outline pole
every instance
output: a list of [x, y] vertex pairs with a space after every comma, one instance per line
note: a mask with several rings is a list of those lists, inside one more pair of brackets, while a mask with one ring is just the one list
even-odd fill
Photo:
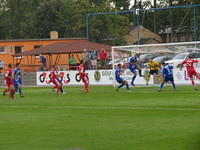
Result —
[[[157, 12], [158, 11], [154, 10], [154, 22], [153, 20], [154, 24], [154, 33], [157, 34], [157, 25], [156, 24]], [[156, 0], [154, 0], [154, 8], [156, 8]]]
[[198, 40], [197, 39], [197, 35], [196, 26], [196, 7], [194, 7], [194, 41]]
[[141, 37], [140, 32], [140, 19], [139, 21], [140, 17], [139, 19], [140, 15], [139, 17], [139, 11], [136, 11], [137, 18], [137, 22], [138, 32], [138, 45], [140, 45], [140, 35]]
[[167, 43], [169, 43], [169, 25], [165, 26], [167, 27]]
[[92, 68], [91, 69], [90, 58], [90, 51], [89, 38], [89, 22], [88, 24], [89, 20], [89, 14], [86, 14], [86, 37], [87, 35], [86, 39], [87, 47], [87, 51], [89, 55], [88, 56], [88, 69], [91, 70]]
[[113, 85], [115, 88], [115, 69], [114, 56], [114, 48], [112, 46], [112, 52], [111, 50], [112, 55], [111, 53], [112, 57], [112, 66], [113, 80]]
[[89, 49], [89, 29], [88, 24], [89, 26], [88, 22], [89, 18], [89, 14], [86, 14], [86, 39], [87, 45], [87, 49]]

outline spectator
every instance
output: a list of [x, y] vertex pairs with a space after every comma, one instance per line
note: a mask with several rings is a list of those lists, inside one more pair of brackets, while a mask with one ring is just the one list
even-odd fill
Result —
[[71, 69], [74, 70], [76, 70], [76, 68], [72, 66], [76, 66], [76, 60], [73, 54], [72, 54], [69, 60], [69, 64]]
[[3, 60], [0, 60], [0, 74], [1, 72], [4, 68], [4, 64]]
[[38, 71], [44, 71], [44, 67], [46, 67], [47, 61], [46, 63], [46, 58], [40, 54], [39, 53], [40, 59], [39, 63], [40, 61], [42, 64], [39, 69]]
[[104, 48], [101, 48], [101, 50], [99, 54], [100, 61], [101, 69], [106, 69], [107, 65], [107, 53]]
[[88, 62], [89, 54], [85, 48], [83, 51], [82, 58], [85, 69], [88, 69]]
[[93, 69], [97, 70], [97, 55], [98, 57], [97, 50], [96, 52], [94, 48], [92, 48], [91, 57], [91, 61]]

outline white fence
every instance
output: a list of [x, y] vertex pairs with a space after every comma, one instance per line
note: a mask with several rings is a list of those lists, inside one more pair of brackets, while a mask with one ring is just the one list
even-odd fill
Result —
[[[85, 71], [89, 74], [89, 77], [90, 85], [112, 85], [115, 83], [114, 79], [113, 70], [87, 70], [89, 71]], [[64, 85], [81, 85], [83, 84], [77, 71], [61, 71], [60, 73], [62, 74], [63, 78], [61, 78], [63, 82]], [[51, 81], [50, 83], [50, 77], [49, 79], [50, 72], [37, 72], [37, 85], [52, 85]], [[126, 80], [131, 81], [133, 75], [128, 69], [124, 71], [126, 72], [122, 75], [122, 78]], [[143, 85], [146, 83], [144, 78], [138, 76], [135, 81], [135, 84], [139, 84]], [[153, 84], [153, 80], [152, 78], [149, 82], [149, 84]]]
[[[92, 70], [87, 70], [89, 71], [85, 71], [89, 74], [90, 85], [111, 85], [116, 84], [116, 81], [114, 79], [113, 70], [96, 70], [98, 71]], [[64, 85], [83, 85], [83, 84], [77, 71], [62, 71], [60, 72], [63, 76], [62, 80]], [[174, 69], [173, 71], [175, 83], [178, 84], [180, 84], [187, 85], [192, 83], [188, 77], [187, 72], [184, 68], [181, 72], [179, 69]], [[37, 85], [52, 85], [49, 78], [50, 72], [37, 72]], [[127, 69], [123, 75], [122, 74], [122, 78], [126, 80], [130, 83], [132, 79], [132, 73]], [[144, 78], [142, 77], [137, 76], [135, 82], [136, 85], [145, 85], [146, 82]], [[149, 82], [150, 85], [154, 84], [154, 80], [152, 75], [151, 78]], [[195, 76], [195, 82], [199, 84], [200, 84], [200, 82]], [[196, 68], [196, 70], [200, 75], [200, 68]], [[142, 70], [143, 73], [148, 71], [146, 70]]]

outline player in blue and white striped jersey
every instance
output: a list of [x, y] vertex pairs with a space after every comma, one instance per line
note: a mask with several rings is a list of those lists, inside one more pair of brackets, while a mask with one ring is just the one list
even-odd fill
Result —
[[24, 74], [23, 74], [20, 68], [20, 63], [17, 63], [16, 66], [17, 67], [13, 70], [14, 80], [13, 79], [14, 83], [15, 92], [19, 92], [20, 96], [20, 97], [24, 97], [24, 95], [22, 93], [22, 75], [26, 75]]

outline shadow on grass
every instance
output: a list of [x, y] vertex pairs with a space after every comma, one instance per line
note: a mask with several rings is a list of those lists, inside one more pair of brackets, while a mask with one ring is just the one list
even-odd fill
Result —
[[189, 144], [191, 145], [188, 145], [187, 149], [190, 150], [200, 150], [200, 134], [199, 134], [195, 137], [193, 137], [193, 141]]

